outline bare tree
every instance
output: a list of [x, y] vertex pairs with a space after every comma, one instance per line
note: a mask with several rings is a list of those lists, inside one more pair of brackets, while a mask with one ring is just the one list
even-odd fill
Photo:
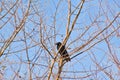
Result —
[[[120, 44], [119, 40], [120, 34], [120, 14], [119, 10], [120, 6], [119, 4], [119, 0], [113, 0], [109, 1], [105, 0], [104, 1], [100, 0], [78, 0], [74, 1], [70, 0], [31, 0], [27, 1], [21, 0], [14, 1], [14, 0], [9, 1], [5, 0], [5, 1], [1, 0], [0, 3], [0, 61], [0, 79], [3, 80], [73, 80], [102, 80], [106, 79], [111, 80], [119, 80], [120, 70], [120, 63], [119, 52]], [[69, 55], [70, 55], [71, 61], [66, 62], [61, 56], [55, 45], [56, 42], [60, 42], [65, 45]]]

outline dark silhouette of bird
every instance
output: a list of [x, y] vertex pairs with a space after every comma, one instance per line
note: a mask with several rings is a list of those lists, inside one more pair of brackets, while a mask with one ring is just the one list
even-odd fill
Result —
[[57, 42], [56, 44], [57, 46], [57, 50], [59, 50], [58, 54], [59, 52], [60, 54], [63, 58], [63, 60], [66, 60], [67, 62], [71, 60], [67, 51], [65, 48], [65, 46], [64, 44], [63, 46], [61, 42]]

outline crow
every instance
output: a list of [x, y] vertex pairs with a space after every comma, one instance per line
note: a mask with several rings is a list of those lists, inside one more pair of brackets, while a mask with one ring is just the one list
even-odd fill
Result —
[[[67, 51], [65, 48], [65, 46], [64, 44], [63, 46], [61, 42], [57, 42], [56, 44], [57, 46], [57, 50], [59, 50], [59, 52], [57, 52], [61, 54], [60, 55], [64, 58], [62, 59], [66, 60], [66, 62], [70, 61], [71, 60]], [[61, 49], [59, 49], [59, 48], [60, 48]]]

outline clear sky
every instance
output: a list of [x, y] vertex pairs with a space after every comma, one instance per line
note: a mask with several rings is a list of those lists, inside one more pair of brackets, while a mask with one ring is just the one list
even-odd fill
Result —
[[[68, 11], [68, 7], [67, 0], [33, 0], [30, 10], [30, 14], [24, 26], [26, 28], [21, 30], [12, 43], [7, 49], [4, 54], [6, 54], [0, 58], [2, 64], [1, 65], [1, 70], [0, 68], [1, 71], [4, 65], [5, 67], [5, 73], [4, 77], [7, 79], [14, 77], [14, 69], [16, 73], [20, 68], [20, 70], [19, 75], [26, 79], [27, 80], [24, 75], [26, 74], [28, 75], [27, 71], [28, 65], [26, 64], [27, 60], [27, 56], [25, 48], [25, 44], [24, 35], [28, 36], [26, 38], [27, 46], [31, 47], [28, 49], [29, 57], [32, 63], [36, 63], [35, 67], [32, 69], [34, 77], [36, 76], [40, 76], [41, 77], [48, 69], [49, 63], [50, 65], [51, 57], [47, 55], [49, 54], [43, 49], [42, 48], [40, 42], [40, 37], [39, 33], [40, 21], [41, 17], [43, 20], [43, 26], [45, 26], [44, 30], [46, 30], [46, 34], [45, 32], [44, 35], [47, 40], [45, 39], [45, 43], [46, 43], [49, 50], [53, 53], [53, 49], [56, 51], [55, 45], [54, 44], [59, 41], [63, 41], [64, 38], [66, 34], [67, 17]], [[108, 25], [120, 11], [120, 0], [86, 0], [83, 7], [78, 19], [68, 41], [66, 45], [68, 52], [71, 53], [75, 48], [79, 47], [85, 43], [93, 37]], [[82, 54], [74, 58], [69, 62], [64, 65], [62, 74], [63, 80], [68, 80], [69, 76], [72, 80], [73, 77], [77, 78], [84, 77], [88, 75], [93, 75], [87, 78], [83, 79], [84, 80], [91, 80], [96, 78], [94, 77], [100, 77], [100, 80], [109, 80], [109, 78], [101, 71], [97, 73], [98, 68], [94, 62], [95, 61], [99, 63], [103, 68], [110, 67], [105, 70], [112, 73], [114, 72], [113, 77], [118, 73], [118, 70], [115, 65], [109, 53], [108, 45], [106, 44], [105, 40], [104, 40], [94, 46], [90, 49]], [[18, 6], [18, 10], [16, 11], [16, 16], [13, 16], [12, 13], [14, 12], [17, 7], [15, 6], [10, 12], [10, 13], [0, 20], [0, 43], [0, 47], [2, 47], [3, 43], [10, 37], [22, 18], [23, 14], [27, 8], [27, 6], [26, 8], [28, 2], [26, 0], [22, 0], [19, 4]], [[120, 56], [120, 30], [119, 28], [116, 32], [111, 35], [108, 39], [115, 55]], [[80, 51], [73, 54], [71, 57], [82, 51], [83, 51], [101, 39], [103, 39], [103, 35], [105, 36], [110, 33], [115, 29], [120, 26], [120, 18], [118, 18], [109, 29], [108, 29], [99, 36], [93, 40], [90, 44]], [[4, 0], [0, 0], [0, 7], [4, 9], [0, 13], [0, 17], [4, 15], [7, 11], [5, 7], [6, 6], [9, 10], [9, 7], [11, 7], [10, 3], [14, 2], [14, 0], [10, 1], [8, 0], [2, 1]], [[78, 3], [82, 0], [71, 0], [71, 11], [73, 11]], [[89, 26], [91, 26], [90, 28], [83, 37], [82, 37], [78, 40], [72, 43], [71, 42], [77, 39]], [[71, 15], [71, 24], [73, 21], [74, 17], [75, 17], [78, 10]], [[57, 66], [56, 62], [54, 69], [54, 73], [56, 73]], [[9, 18], [10, 18], [9, 22], [8, 22], [4, 25], [4, 24]], [[115, 80], [120, 78], [120, 77], [115, 77]], [[4, 2], [5, 5], [3, 7], [1, 6]], [[55, 30], [56, 34], [54, 34], [54, 28], [55, 26]], [[17, 18], [19, 15], [19, 18], [14, 19], [17, 15]], [[92, 74], [98, 74], [98, 76], [96, 76]], [[55, 41], [53, 36], [56, 36]], [[118, 60], [120, 60], [120, 57], [118, 57]], [[46, 37], [48, 35], [49, 39]], [[1, 28], [2, 25], [3, 26], [5, 26]], [[25, 34], [24, 34], [24, 30], [25, 30]], [[116, 35], [119, 34], [119, 36]], [[93, 21], [96, 20], [95, 22]]]

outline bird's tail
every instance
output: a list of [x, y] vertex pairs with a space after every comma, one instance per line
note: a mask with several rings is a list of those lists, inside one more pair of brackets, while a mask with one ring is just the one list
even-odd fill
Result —
[[70, 57], [68, 56], [65, 58], [66, 62], [71, 61]]

